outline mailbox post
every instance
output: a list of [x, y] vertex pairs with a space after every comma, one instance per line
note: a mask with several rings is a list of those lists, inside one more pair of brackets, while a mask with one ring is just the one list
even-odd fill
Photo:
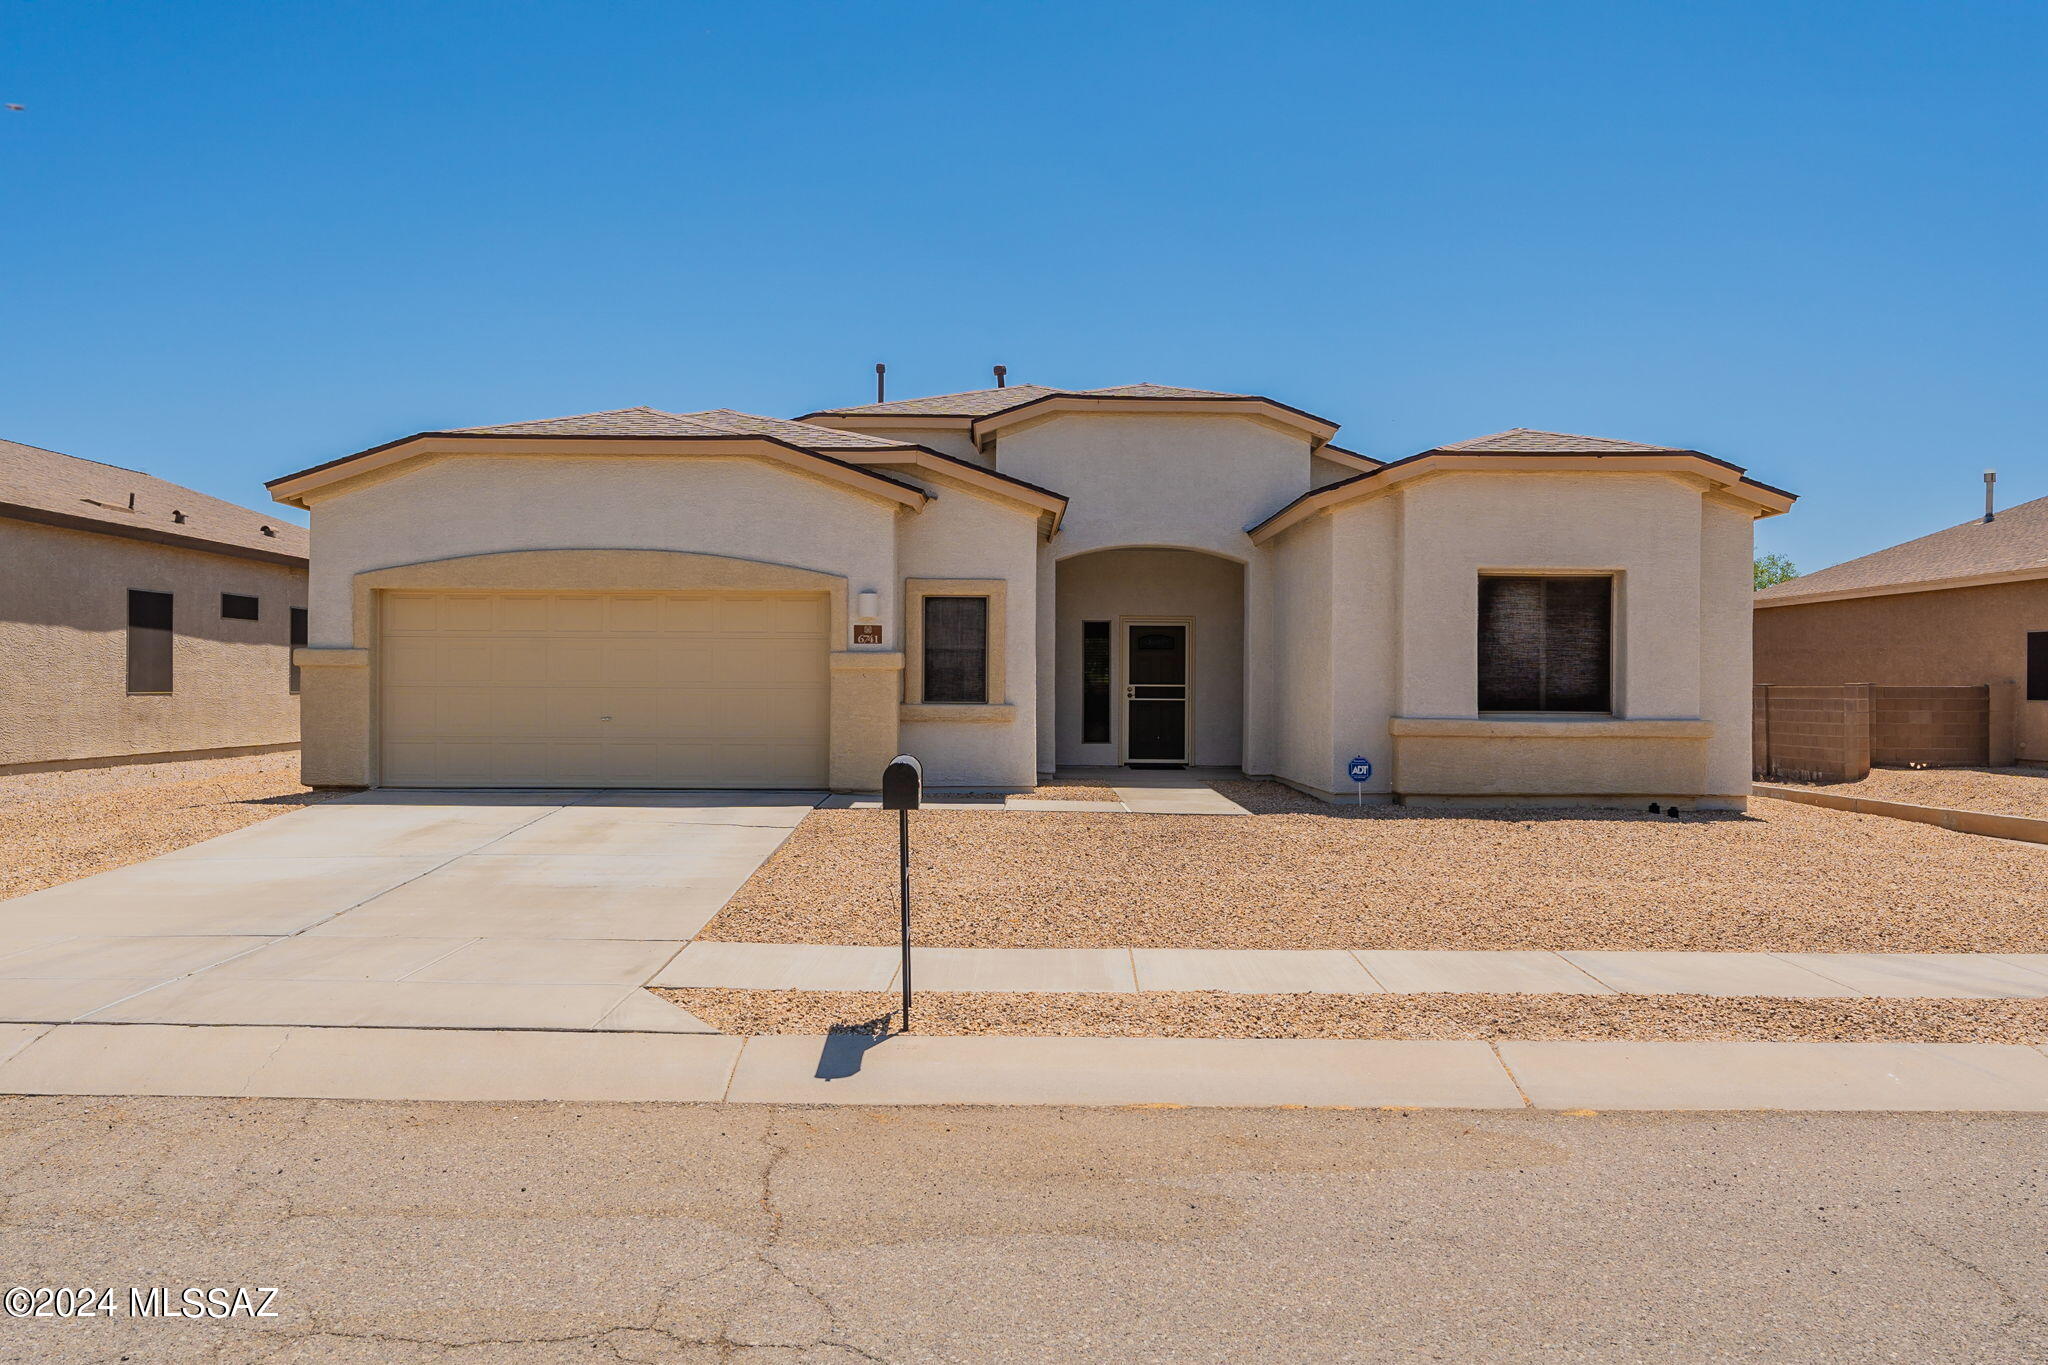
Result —
[[912, 964], [911, 955], [909, 850], [908, 846], [909, 812], [922, 806], [922, 765], [914, 756], [898, 755], [885, 769], [882, 782], [882, 808], [899, 812], [899, 892], [901, 959], [901, 1031], [908, 1033], [911, 1021]]

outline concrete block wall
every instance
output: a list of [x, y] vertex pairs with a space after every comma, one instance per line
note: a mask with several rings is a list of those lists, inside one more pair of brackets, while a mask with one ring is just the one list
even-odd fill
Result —
[[1991, 761], [1998, 748], [1994, 735], [1992, 689], [1982, 686], [1924, 687], [1836, 684], [1832, 685], [1757, 685], [1753, 690], [1753, 771], [1760, 779], [1822, 783], [1854, 782], [1867, 775], [1872, 765], [1907, 766], [1978, 765]]
[[1986, 686], [1891, 686], [1879, 685], [1872, 688], [1871, 763], [1894, 766], [1925, 765], [1941, 766], [1980, 765], [1990, 761], [1990, 702]]
[[1753, 729], [1756, 740], [1753, 764], [1756, 776], [1768, 779], [1825, 783], [1857, 781], [1868, 774], [1871, 761], [1871, 684], [1839, 684], [1835, 685], [1761, 685], [1754, 688]]

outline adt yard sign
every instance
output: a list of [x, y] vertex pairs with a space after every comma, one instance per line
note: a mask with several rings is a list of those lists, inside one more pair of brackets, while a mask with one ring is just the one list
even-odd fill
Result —
[[1357, 786], [1358, 804], [1362, 806], [1363, 796], [1363, 784], [1370, 780], [1373, 774], [1373, 765], [1365, 756], [1355, 756], [1348, 763], [1347, 770], [1350, 778]]

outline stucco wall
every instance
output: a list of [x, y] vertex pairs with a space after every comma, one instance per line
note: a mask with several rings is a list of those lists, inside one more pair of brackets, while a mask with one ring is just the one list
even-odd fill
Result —
[[1243, 561], [1251, 556], [1251, 544], [1243, 529], [1268, 515], [1308, 488], [1308, 439], [1236, 416], [1069, 413], [1000, 435], [996, 450], [997, 470], [1067, 495], [1071, 500], [1056, 547], [1062, 557], [1097, 548], [1155, 545], [1209, 549]]
[[[1470, 716], [1477, 711], [1477, 593], [1481, 571], [1575, 571], [1615, 573], [1621, 577], [1616, 623], [1621, 655], [1616, 690], [1618, 714], [1648, 717], [1700, 716], [1701, 491], [1677, 478], [1660, 475], [1456, 473], [1418, 481], [1403, 494], [1401, 715]], [[1737, 706], [1746, 715], [1746, 691]]]
[[[1739, 806], [1748, 782], [1748, 644], [1741, 619], [1748, 605], [1751, 518], [1746, 509], [1714, 500], [1696, 482], [1657, 475], [1454, 473], [1424, 479], [1387, 496], [1354, 503], [1303, 523], [1270, 542], [1278, 581], [1276, 619], [1282, 678], [1278, 776], [1313, 791], [1350, 795], [1346, 761], [1362, 753], [1376, 766], [1366, 794], [1421, 799], [1664, 795]], [[1480, 722], [1477, 707], [1477, 587], [1481, 572], [1607, 572], [1617, 576], [1615, 719]], [[1401, 718], [1447, 718], [1458, 723], [1422, 724]]]
[[2029, 631], [2048, 631], [2048, 580], [1757, 609], [1753, 614], [1756, 682], [1772, 684], [1872, 683], [1905, 686], [1972, 685], [2016, 681], [2009, 694], [2018, 714], [2010, 720], [2019, 758], [2048, 762], [2048, 701], [2024, 701], [2025, 637]]
[[1313, 518], [1267, 547], [1274, 571], [1274, 638], [1278, 674], [1281, 680], [1279, 713], [1275, 725], [1274, 775], [1321, 790], [1330, 790], [1327, 770], [1333, 733], [1332, 638], [1335, 619], [1332, 549], [1333, 516]]
[[873, 588], [880, 597], [884, 650], [900, 650], [895, 557], [897, 511], [893, 506], [775, 465], [748, 459], [707, 457], [555, 457], [478, 454], [434, 459], [376, 483], [317, 499], [312, 516], [312, 643], [329, 648], [371, 644], [351, 637], [351, 579], [359, 572], [409, 563], [512, 550], [590, 548], [679, 550], [790, 565], [844, 576], [851, 594]]
[[[306, 605], [305, 573], [291, 567], [0, 518], [0, 648], [7, 662], [0, 684], [0, 767], [95, 758], [293, 744], [299, 737], [299, 699], [288, 691], [289, 607]], [[174, 594], [173, 693], [159, 697], [126, 694], [127, 593], [130, 588]], [[254, 622], [220, 619], [220, 595], [226, 592], [258, 597], [261, 617]]]
[[901, 747], [924, 763], [926, 782], [935, 785], [982, 784], [1030, 788], [1036, 781], [1036, 571], [1039, 542], [1036, 510], [969, 492], [955, 485], [931, 482], [936, 497], [921, 513], [903, 518], [898, 553], [900, 577], [896, 592], [901, 602], [901, 579], [998, 579], [1006, 581], [1004, 622], [1004, 695], [990, 700], [1015, 708], [1003, 719], [906, 721], [901, 728]]
[[1234, 767], [1241, 762], [1244, 712], [1243, 571], [1238, 563], [1197, 552], [1169, 550], [1112, 550], [1059, 560], [1057, 567], [1057, 684], [1058, 760], [1061, 765], [1100, 765], [1117, 763], [1117, 746], [1082, 744], [1082, 622], [1089, 620], [1110, 620], [1117, 685], [1112, 687], [1113, 735], [1121, 736], [1123, 724], [1121, 682], [1126, 629], [1121, 618], [1192, 617], [1194, 763]]
[[898, 430], [879, 430], [862, 427], [860, 434], [913, 445], [917, 445], [985, 467], [993, 467], [993, 461], [979, 449], [970, 432], [964, 429], [929, 429], [909, 428]]

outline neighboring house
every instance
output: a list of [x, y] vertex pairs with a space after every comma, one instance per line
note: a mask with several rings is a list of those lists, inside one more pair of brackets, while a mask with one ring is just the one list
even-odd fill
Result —
[[296, 525], [141, 473], [18, 443], [0, 440], [0, 646], [7, 662], [0, 678], [0, 773], [92, 761], [183, 758], [293, 747], [298, 740], [298, 700], [289, 647], [304, 641], [307, 535]]
[[2042, 498], [1764, 589], [1755, 595], [1756, 683], [1777, 685], [1870, 684], [1894, 687], [1989, 687], [1989, 759], [2048, 762], [2048, 498]]
[[306, 650], [305, 777], [314, 784], [826, 786], [870, 790], [893, 753], [915, 754], [937, 787], [1018, 790], [1056, 766], [1216, 764], [1350, 800], [1349, 759], [1371, 759], [1370, 799], [1667, 798], [1740, 808], [1747, 796], [1751, 524], [1793, 500], [1726, 462], [1683, 449], [1519, 430], [1381, 463], [1330, 444], [1336, 423], [1261, 396], [1142, 385], [1081, 391], [1026, 385], [815, 412], [799, 420], [646, 408], [414, 435], [273, 481], [273, 496], [313, 516], [312, 647]]

